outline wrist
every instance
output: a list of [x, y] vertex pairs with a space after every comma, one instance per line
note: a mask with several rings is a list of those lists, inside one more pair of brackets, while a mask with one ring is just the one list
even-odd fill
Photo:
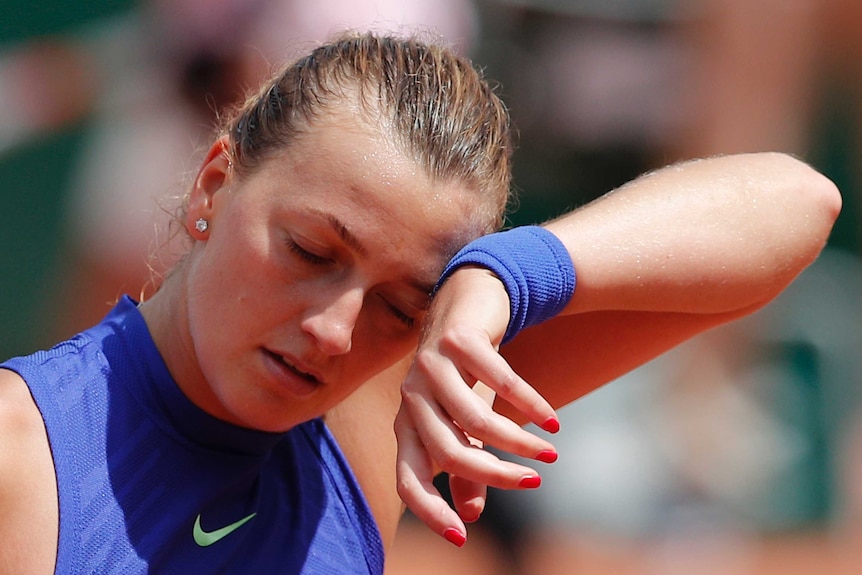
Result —
[[465, 266], [477, 266], [486, 268], [495, 274], [503, 284], [509, 297], [510, 316], [503, 343], [510, 341], [523, 329], [540, 323], [558, 314], [567, 304], [573, 295], [576, 282], [574, 266], [566, 248], [558, 238], [546, 229], [536, 226], [524, 226], [481, 237], [463, 247], [448, 263], [442, 274], [435, 291], [445, 282], [454, 271]]

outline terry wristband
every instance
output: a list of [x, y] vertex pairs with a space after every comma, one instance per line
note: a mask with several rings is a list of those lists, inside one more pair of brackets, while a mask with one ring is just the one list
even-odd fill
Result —
[[466, 265], [477, 265], [489, 269], [502, 281], [509, 296], [510, 304], [510, 320], [502, 342], [507, 343], [523, 329], [540, 323], [558, 314], [567, 304], [574, 293], [576, 281], [574, 266], [564, 245], [554, 234], [539, 226], [523, 226], [481, 237], [465, 245], [447, 264], [435, 288], [435, 292], [457, 268]]

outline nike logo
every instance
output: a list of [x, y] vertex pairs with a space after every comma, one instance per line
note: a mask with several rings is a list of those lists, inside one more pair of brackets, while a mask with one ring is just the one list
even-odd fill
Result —
[[198, 514], [194, 523], [193, 534], [194, 540], [198, 546], [205, 547], [209, 546], [219, 541], [232, 533], [238, 529], [243, 525], [255, 517], [256, 513], [253, 513], [231, 524], [216, 530], [208, 532], [203, 530], [201, 526], [201, 515]]

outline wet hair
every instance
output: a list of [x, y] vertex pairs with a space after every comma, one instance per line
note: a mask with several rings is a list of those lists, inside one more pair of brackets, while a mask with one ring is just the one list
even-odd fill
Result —
[[512, 147], [508, 111], [494, 90], [469, 60], [446, 46], [409, 37], [382, 36], [370, 33], [344, 35], [318, 47], [280, 71], [256, 93], [223, 120], [221, 132], [229, 137], [231, 160], [239, 175], [249, 172], [293, 142], [302, 132], [313, 128], [315, 118], [352, 98], [393, 137], [403, 153], [414, 160], [435, 180], [462, 182], [479, 196], [477, 206], [485, 231], [492, 231], [502, 226], [510, 190]]

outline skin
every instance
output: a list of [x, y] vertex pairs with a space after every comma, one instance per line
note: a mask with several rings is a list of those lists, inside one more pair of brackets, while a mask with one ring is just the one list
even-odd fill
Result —
[[[292, 149], [244, 180], [235, 179], [221, 143], [213, 145], [193, 187], [187, 225], [197, 243], [188, 258], [141, 310], [179, 385], [197, 404], [217, 417], [250, 427], [279, 431], [322, 413], [346, 454], [374, 512], [385, 544], [390, 545], [405, 503], [436, 532], [461, 545], [466, 537], [465, 523], [482, 513], [485, 487], [526, 488], [522, 480], [539, 478], [537, 470], [502, 460], [476, 446], [480, 441], [529, 458], [555, 452], [551, 443], [519, 427], [528, 420], [541, 425], [556, 417], [555, 410], [697, 334], [761, 308], [785, 288], [822, 250], [842, 203], [834, 184], [804, 164], [781, 154], [757, 154], [713, 159], [673, 167], [642, 178], [592, 204], [546, 225], [567, 247], [578, 271], [577, 293], [559, 317], [525, 331], [498, 352], [508, 318], [508, 299], [500, 281], [483, 269], [465, 268], [453, 274], [424, 313], [426, 291], [456, 247], [479, 234], [466, 223], [474, 201], [467, 189], [452, 183], [431, 181], [346, 109], [327, 117]], [[3, 538], [0, 572], [49, 573], [56, 548], [56, 491], [50, 454], [39, 414], [19, 377], [0, 369], [0, 534]], [[449, 508], [430, 481], [440, 469], [454, 475], [455, 510]], [[415, 324], [409, 328], [397, 317], [416, 305]], [[358, 242], [333, 229], [329, 216], [337, 217]], [[199, 216], [210, 221], [206, 233], [193, 230]], [[314, 258], [286, 247], [291, 238]], [[275, 356], [285, 357], [300, 370], [281, 367]], [[311, 210], [326, 209], [325, 218], [312, 217]]]
[[469, 192], [458, 185], [432, 182], [417, 166], [392, 147], [384, 137], [343, 108], [318, 122], [280, 156], [237, 182], [220, 142], [211, 149], [193, 187], [188, 216], [189, 228], [201, 216], [210, 223], [206, 232], [193, 231], [197, 242], [186, 262], [141, 309], [167, 364], [185, 394], [210, 414], [241, 426], [280, 432], [329, 411], [362, 383], [414, 350], [433, 283], [450, 255], [464, 239], [479, 234], [467, 224], [471, 201]]
[[[156, 343], [178, 385], [198, 406], [218, 418], [241, 426], [270, 431], [286, 430], [301, 422], [326, 414], [370, 379], [369, 394], [396, 398], [411, 352], [415, 350], [432, 288], [444, 265], [458, 247], [481, 233], [474, 217], [476, 195], [459, 183], [434, 181], [389, 143], [393, 140], [364, 120], [361, 113], [345, 104], [319, 119], [297, 142], [243, 178], [238, 177], [227, 158], [225, 140], [217, 141], [210, 149], [193, 184], [186, 225], [196, 242], [188, 255], [141, 310]], [[42, 419], [23, 381], [14, 373], [0, 369], [0, 536], [0, 573], [51, 573], [56, 556], [58, 513], [53, 463]], [[349, 458], [358, 468], [375, 515], [391, 517], [394, 490], [381, 488], [386, 476], [367, 464], [373, 443], [361, 454], [351, 445]], [[345, 421], [333, 413], [333, 434], [347, 445], [363, 417]], [[198, 232], [193, 225], [201, 216], [210, 223], [206, 232]], [[394, 537], [394, 527], [384, 520], [385, 539]], [[393, 458], [394, 438], [380, 449]], [[396, 410], [389, 406], [389, 435]]]
[[0, 522], [0, 573], [52, 574], [56, 556], [59, 516], [55, 475], [46, 432], [41, 416], [23, 380], [12, 372], [0, 369], [0, 506], [3, 510]]
[[[567, 248], [578, 272], [578, 288], [560, 316], [523, 332], [498, 353], [496, 346], [505, 330], [509, 306], [501, 283], [485, 270], [468, 269], [457, 273], [440, 290], [429, 312], [425, 334], [402, 390], [403, 403], [395, 423], [398, 444], [397, 483], [400, 496], [412, 511], [436, 532], [461, 545], [466, 535], [465, 521], [475, 520], [483, 508], [485, 485], [512, 489], [537, 471], [498, 458], [473, 446], [475, 439], [528, 458], [545, 448], [541, 439], [514, 424], [555, 418], [554, 411], [699, 333], [748, 314], [767, 304], [820, 254], [840, 210], [841, 196], [832, 182], [803, 163], [783, 154], [753, 154], [710, 159], [671, 167], [639, 179], [585, 207], [545, 225]], [[453, 489], [455, 509], [450, 509], [430, 482], [438, 468], [458, 477]], [[477, 378], [497, 393], [496, 412], [470, 388]]]

